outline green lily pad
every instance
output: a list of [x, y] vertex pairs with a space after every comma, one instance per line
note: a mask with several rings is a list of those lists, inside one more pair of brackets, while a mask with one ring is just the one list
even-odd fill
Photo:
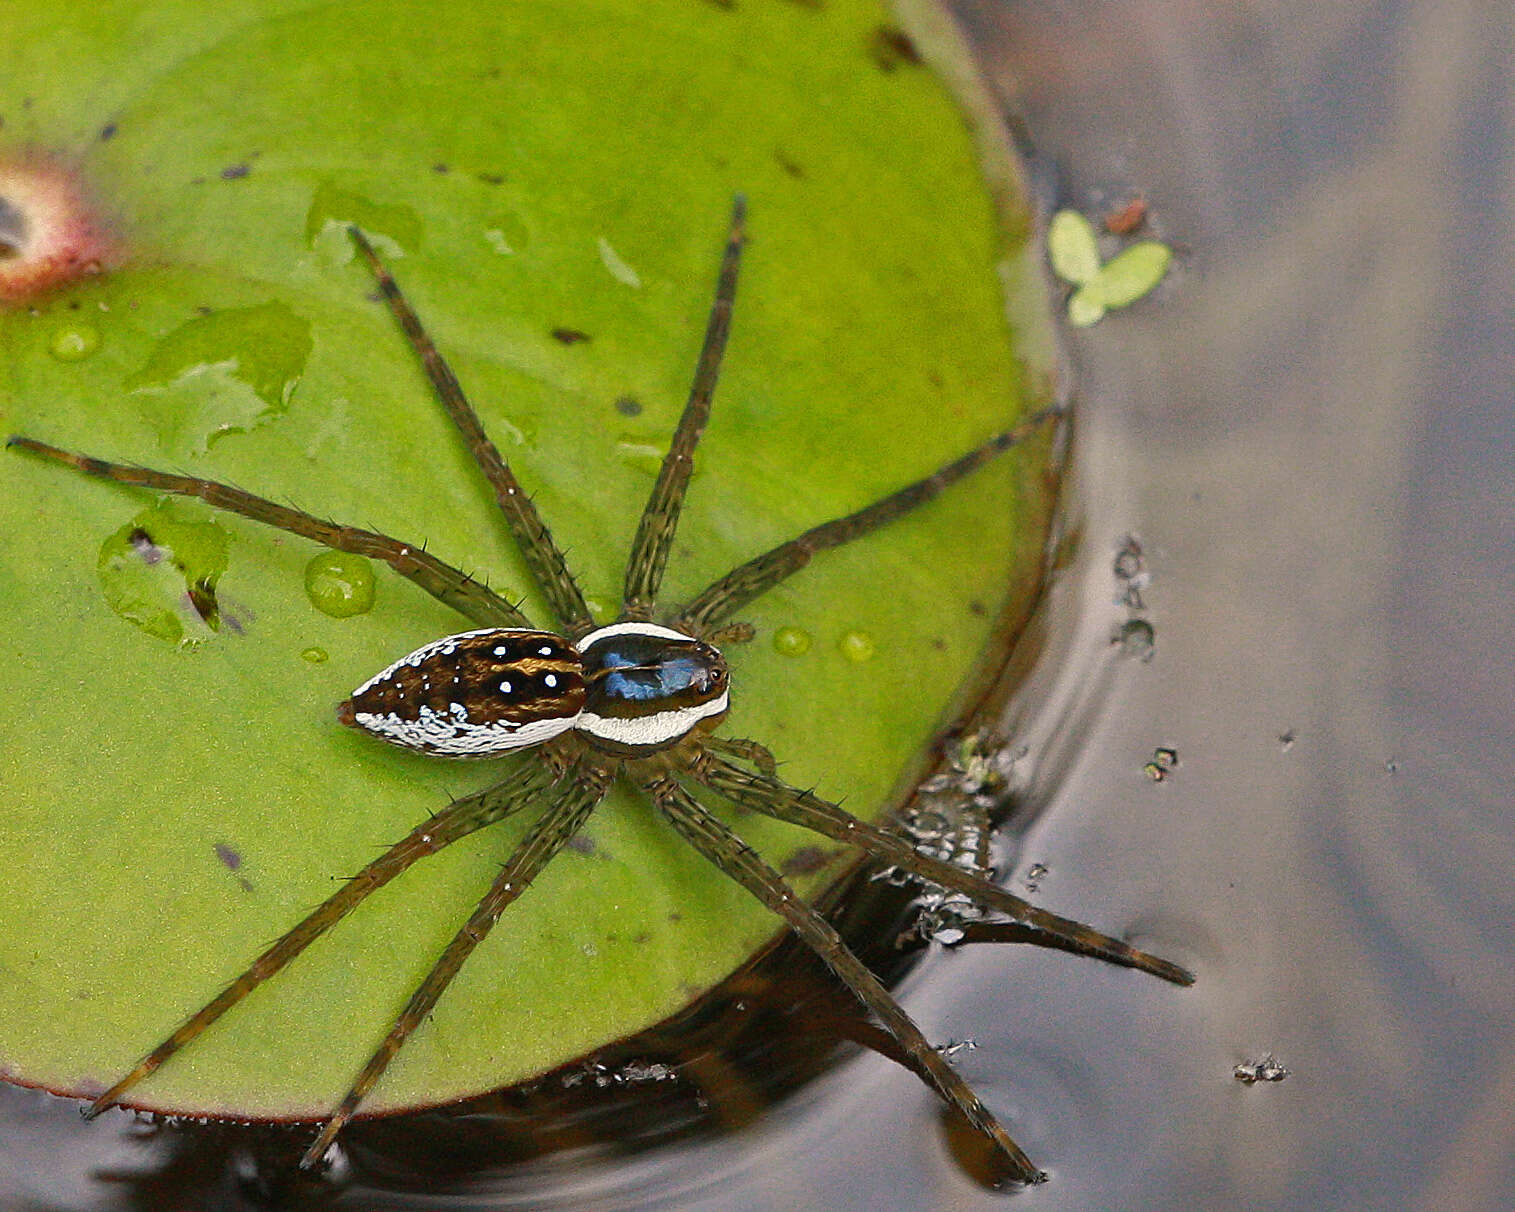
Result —
[[[1047, 331], [1015, 182], [978, 109], [979, 138], [922, 56], [966, 80], [935, 12], [912, 3], [909, 35], [867, 0], [721, 5], [670, 0], [458, 0], [417, 30], [414, 4], [380, 0], [355, 9], [303, 0], [105, 2], [10, 6], [0, 57], [0, 162], [50, 154], [78, 177], [113, 235], [107, 272], [0, 314], [0, 416], [7, 431], [114, 458], [227, 480], [321, 514], [399, 535], [477, 573], [551, 623], [470, 462], [341, 231], [355, 221], [372, 233], [575, 566], [593, 603], [613, 614], [635, 522], [689, 387], [732, 195], [749, 196], [750, 233], [728, 358], [665, 585], [668, 601], [686, 600], [727, 569], [810, 525], [861, 506], [959, 454], [1045, 399]], [[12, 708], [0, 720], [7, 811], [0, 820], [0, 878], [12, 908], [0, 936], [0, 1072], [65, 1093], [98, 1092], [373, 854], [434, 810], [510, 769], [439, 761], [390, 749], [338, 725], [332, 706], [395, 657], [468, 623], [381, 567], [367, 611], [323, 610], [306, 588], [313, 545], [270, 529], [7, 454], [0, 462], [0, 623]], [[876, 818], [895, 802], [997, 627], [1028, 603], [1044, 532], [1044, 447], [1034, 443], [876, 536], [830, 554], [745, 611], [759, 639], [730, 652], [735, 702], [726, 731], [770, 745], [790, 778]], [[776, 931], [774, 919], [680, 843], [638, 796], [616, 792], [489, 937], [369, 1099], [368, 1110], [432, 1104], [522, 1079], [666, 1017], [726, 975]], [[389, 885], [133, 1094], [144, 1106], [199, 1115], [324, 1116], [523, 830], [514, 819], [457, 844]], [[815, 837], [745, 818], [738, 828], [778, 866]], [[127, 612], [106, 573], [149, 605]], [[812, 895], [839, 865], [796, 882]]]

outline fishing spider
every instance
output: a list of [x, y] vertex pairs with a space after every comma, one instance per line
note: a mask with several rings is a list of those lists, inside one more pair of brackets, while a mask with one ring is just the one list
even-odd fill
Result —
[[337, 708], [340, 721], [403, 747], [447, 757], [486, 757], [533, 745], [537, 756], [501, 782], [457, 799], [362, 869], [85, 1109], [90, 1118], [108, 1108], [383, 885], [419, 860], [512, 813], [545, 801], [545, 808], [414, 994], [300, 1162], [315, 1167], [391, 1061], [504, 910], [578, 831], [618, 777], [638, 786], [688, 843], [777, 915], [827, 964], [894, 1038], [917, 1073], [1001, 1152], [1015, 1181], [1036, 1182], [1043, 1177], [987, 1108], [823, 917], [790, 890], [783, 878], [689, 792], [692, 782], [732, 804], [800, 825], [1011, 917], [1040, 941], [1189, 985], [1191, 973], [1078, 922], [1049, 913], [952, 864], [918, 852], [899, 833], [856, 819], [832, 803], [780, 781], [766, 748], [713, 735], [728, 705], [728, 670], [717, 643], [750, 637], [751, 627], [728, 623], [732, 613], [798, 571], [818, 552], [854, 541], [913, 509], [1022, 439], [1045, 415], [995, 436], [935, 472], [847, 516], [819, 525], [730, 571], [681, 608], [659, 611], [658, 592], [692, 469], [692, 457], [708, 418], [731, 320], [744, 234], [744, 202], [737, 197], [691, 392], [634, 538], [618, 622], [598, 628], [562, 553], [393, 279], [359, 229], [349, 233], [441, 401], [490, 485], [534, 578], [563, 627], [562, 635], [537, 629], [503, 597], [419, 547], [375, 532], [328, 522], [227, 485], [98, 459], [18, 436], [9, 445], [115, 482], [191, 497], [339, 550], [379, 559], [477, 626], [423, 646], [370, 679]]

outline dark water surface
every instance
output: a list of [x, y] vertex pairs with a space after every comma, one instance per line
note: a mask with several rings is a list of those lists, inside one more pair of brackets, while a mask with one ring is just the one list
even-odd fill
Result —
[[[741, 1130], [626, 1156], [575, 1148], [456, 1183], [448, 1194], [354, 1191], [320, 1205], [355, 1208], [1082, 1209], [1491, 1210], [1515, 1206], [1515, 660], [1515, 493], [1512, 178], [1515, 9], [1467, 0], [1415, 4], [960, 1], [990, 74], [1024, 124], [1047, 199], [1096, 212], [1140, 189], [1182, 260], [1159, 297], [1070, 340], [1081, 400], [1073, 508], [1083, 539], [1051, 602], [1053, 649], [1021, 703], [1044, 809], [1002, 852], [1017, 892], [1039, 862], [1038, 902], [1132, 936], [1198, 969], [1199, 985], [1184, 993], [1062, 954], [982, 946], [932, 958], [903, 983], [903, 1000], [935, 1039], [974, 1038], [960, 1065], [1053, 1181], [1012, 1197], [975, 1187], [946, 1151], [934, 1099], [910, 1074], [867, 1054], [839, 1065]], [[236, 1182], [253, 1164], [241, 1144], [190, 1150], [174, 1176], [149, 1178], [160, 1142], [120, 1119], [83, 1127], [72, 1103], [9, 1088], [0, 1092], [0, 1199], [6, 1209], [249, 1207]], [[1139, 535], [1150, 582], [1142, 592], [1156, 647], [1147, 663], [1118, 655], [1108, 638], [1124, 617], [1110, 566], [1125, 535]], [[1232, 1068], [1272, 1053], [1290, 1072], [1282, 1082], [1242, 1086]], [[1159, 745], [1176, 749], [1180, 765], [1160, 784], [1141, 771]]]

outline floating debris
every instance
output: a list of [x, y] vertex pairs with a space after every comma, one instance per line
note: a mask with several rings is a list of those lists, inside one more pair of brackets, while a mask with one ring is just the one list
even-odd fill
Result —
[[1280, 1063], [1270, 1051], [1259, 1060], [1239, 1063], [1233, 1068], [1233, 1076], [1238, 1082], [1250, 1086], [1260, 1082], [1280, 1082], [1290, 1075], [1290, 1071]]
[[1153, 782], [1163, 782], [1179, 765], [1177, 750], [1170, 747], [1159, 747], [1154, 750], [1152, 758], [1144, 765], [1143, 771]]
[[1054, 274], [1076, 288], [1067, 302], [1068, 321], [1076, 327], [1088, 327], [1101, 320], [1108, 310], [1125, 307], [1147, 295], [1162, 281], [1172, 261], [1172, 249], [1153, 239], [1130, 244], [1106, 261], [1101, 261], [1096, 230], [1086, 217], [1074, 210], [1063, 210], [1054, 214], [1047, 237], [1048, 252]]

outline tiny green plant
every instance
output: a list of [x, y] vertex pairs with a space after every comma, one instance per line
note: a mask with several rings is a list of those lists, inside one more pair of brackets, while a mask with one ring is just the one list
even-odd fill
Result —
[[1069, 322], [1078, 327], [1088, 327], [1099, 321], [1108, 310], [1126, 307], [1150, 293], [1164, 277], [1172, 260], [1172, 249], [1157, 240], [1144, 240], [1130, 244], [1107, 261], [1100, 259], [1096, 233], [1088, 219], [1076, 210], [1064, 209], [1053, 215], [1047, 237], [1049, 257], [1055, 274], [1075, 288], [1066, 305]]
[[729, 671], [720, 645], [750, 638], [752, 627], [730, 620], [736, 611], [801, 570], [816, 554], [861, 538], [934, 497], [1048, 421], [1049, 411], [994, 436], [931, 474], [847, 515], [822, 524], [739, 565], [678, 609], [659, 609], [659, 589], [688, 486], [696, 447], [707, 423], [731, 322], [745, 233], [745, 205], [736, 199], [692, 388], [632, 543], [619, 618], [598, 626], [563, 554], [395, 281], [360, 230], [349, 234], [488, 484], [561, 630], [537, 628], [507, 599], [416, 545], [370, 530], [330, 522], [222, 483], [113, 462], [16, 435], [8, 445], [103, 479], [200, 500], [339, 551], [378, 559], [475, 625], [424, 645], [372, 676], [336, 709], [339, 721], [396, 746], [451, 759], [520, 755], [502, 781], [458, 798], [375, 859], [271, 945], [245, 970], [91, 1104], [88, 1116], [109, 1108], [384, 885], [416, 862], [513, 813], [536, 807], [541, 813], [407, 1003], [305, 1153], [301, 1165], [317, 1166], [411, 1034], [420, 1027], [471, 953], [552, 858], [570, 842], [618, 778], [637, 786], [691, 846], [778, 916], [821, 957], [898, 1044], [909, 1065], [1004, 1158], [1006, 1177], [1029, 1184], [1044, 1177], [986, 1106], [818, 912], [793, 893], [783, 878], [703, 805], [691, 785], [733, 804], [807, 828], [1024, 924], [1040, 944], [1070, 949], [1187, 986], [1191, 973], [1077, 921], [1054, 915], [955, 865], [918, 852], [903, 835], [852, 817], [836, 804], [780, 781], [772, 754], [758, 742], [715, 735], [730, 702]]

